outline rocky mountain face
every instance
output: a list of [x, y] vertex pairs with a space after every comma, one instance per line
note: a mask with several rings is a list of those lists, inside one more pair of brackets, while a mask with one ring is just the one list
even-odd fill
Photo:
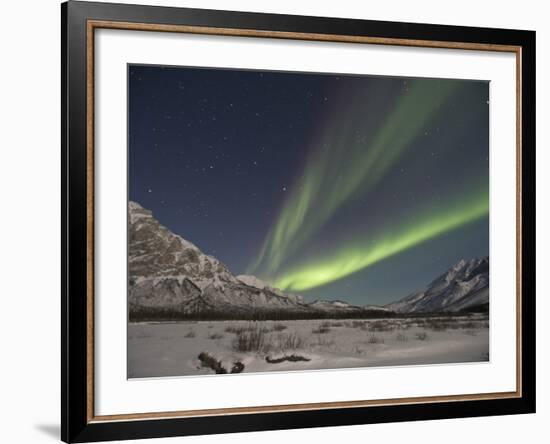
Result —
[[403, 313], [440, 312], [454, 312], [479, 308], [489, 303], [489, 257], [460, 261], [428, 285], [426, 289], [413, 293], [400, 301], [384, 306], [393, 311]]
[[251, 312], [265, 310], [290, 310], [295, 311], [308, 310], [299, 296], [288, 296], [279, 291], [244, 278], [238, 279], [217, 259], [201, 252], [196, 246], [173, 233], [157, 221], [149, 210], [145, 209], [135, 202], [129, 202], [129, 292], [128, 296], [130, 312], [159, 310], [183, 313], [220, 312]]

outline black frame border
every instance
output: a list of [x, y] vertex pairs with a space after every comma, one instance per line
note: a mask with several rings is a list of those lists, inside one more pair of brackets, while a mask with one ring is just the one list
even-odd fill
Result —
[[[61, 5], [61, 105], [62, 113], [61, 128], [62, 150], [61, 160], [62, 218], [61, 371], [61, 439], [66, 442], [84, 442], [301, 428], [529, 413], [534, 413], [536, 406], [535, 380], [536, 376], [535, 283], [535, 51], [536, 39], [534, 31], [527, 31], [345, 19], [134, 5], [69, 1]], [[88, 400], [87, 327], [87, 43], [87, 20], [98, 20], [259, 30], [436, 41], [521, 46], [521, 172], [521, 292], [522, 296], [521, 317], [521, 396], [513, 398], [409, 404], [264, 413], [243, 413], [227, 415], [161, 419], [106, 421], [90, 422], [87, 413]]]

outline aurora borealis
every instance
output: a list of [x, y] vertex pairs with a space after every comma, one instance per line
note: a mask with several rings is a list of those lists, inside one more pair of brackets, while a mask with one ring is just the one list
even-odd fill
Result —
[[129, 196], [151, 210], [162, 224], [225, 263], [234, 274], [253, 274], [279, 288], [303, 294], [308, 299], [344, 299], [357, 304], [388, 303], [416, 290], [460, 259], [488, 255], [489, 167], [488, 159], [489, 91], [488, 82], [439, 79], [425, 79], [141, 66], [129, 66]]
[[338, 209], [357, 194], [366, 193], [376, 184], [400, 157], [402, 151], [409, 147], [412, 141], [424, 127], [430, 116], [438, 110], [439, 106], [456, 87], [456, 83], [431, 84], [413, 81], [406, 83], [407, 94], [397, 99], [384, 123], [369, 134], [368, 122], [361, 124], [361, 112], [373, 92], [368, 89], [343, 106], [345, 113], [338, 112], [338, 116], [322, 131], [322, 135], [316, 143], [318, 148], [312, 150], [306, 164], [303, 174], [292, 191], [269, 235], [258, 259], [252, 268], [252, 272], [265, 261], [267, 274], [273, 272], [320, 229], [327, 220], [334, 216]]
[[300, 291], [316, 287], [345, 277], [375, 263], [441, 234], [485, 216], [488, 212], [488, 193], [475, 191], [472, 196], [467, 196], [461, 201], [451, 201], [447, 205], [431, 213], [415, 215], [409, 225], [395, 228], [388, 233], [379, 233], [372, 239], [356, 239], [348, 245], [344, 245], [324, 259], [311, 261], [302, 268], [296, 268], [274, 281], [274, 285], [279, 288]]

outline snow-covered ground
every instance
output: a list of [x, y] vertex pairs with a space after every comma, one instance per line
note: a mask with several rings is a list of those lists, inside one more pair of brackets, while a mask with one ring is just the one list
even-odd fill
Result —
[[310, 320], [288, 321], [214, 321], [163, 323], [130, 323], [128, 330], [128, 378], [215, 374], [214, 368], [229, 373], [233, 371], [253, 372], [405, 365], [489, 361], [489, 323], [487, 317], [478, 315], [447, 318], [424, 318], [369, 320]]

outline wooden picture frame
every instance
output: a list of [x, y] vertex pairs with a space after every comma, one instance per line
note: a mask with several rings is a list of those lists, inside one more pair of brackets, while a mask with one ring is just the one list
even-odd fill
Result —
[[[71, 1], [62, 4], [62, 253], [62, 392], [61, 433], [64, 442], [81, 442], [330, 426], [527, 413], [535, 412], [535, 32], [526, 31], [296, 16]], [[508, 197], [517, 201], [516, 314], [516, 390], [496, 393], [362, 400], [162, 412], [136, 412], [132, 414], [96, 415], [94, 409], [94, 256], [94, 125], [94, 33], [99, 29], [109, 29], [177, 33], [353, 43], [514, 53], [516, 58], [516, 182], [516, 196]]]

